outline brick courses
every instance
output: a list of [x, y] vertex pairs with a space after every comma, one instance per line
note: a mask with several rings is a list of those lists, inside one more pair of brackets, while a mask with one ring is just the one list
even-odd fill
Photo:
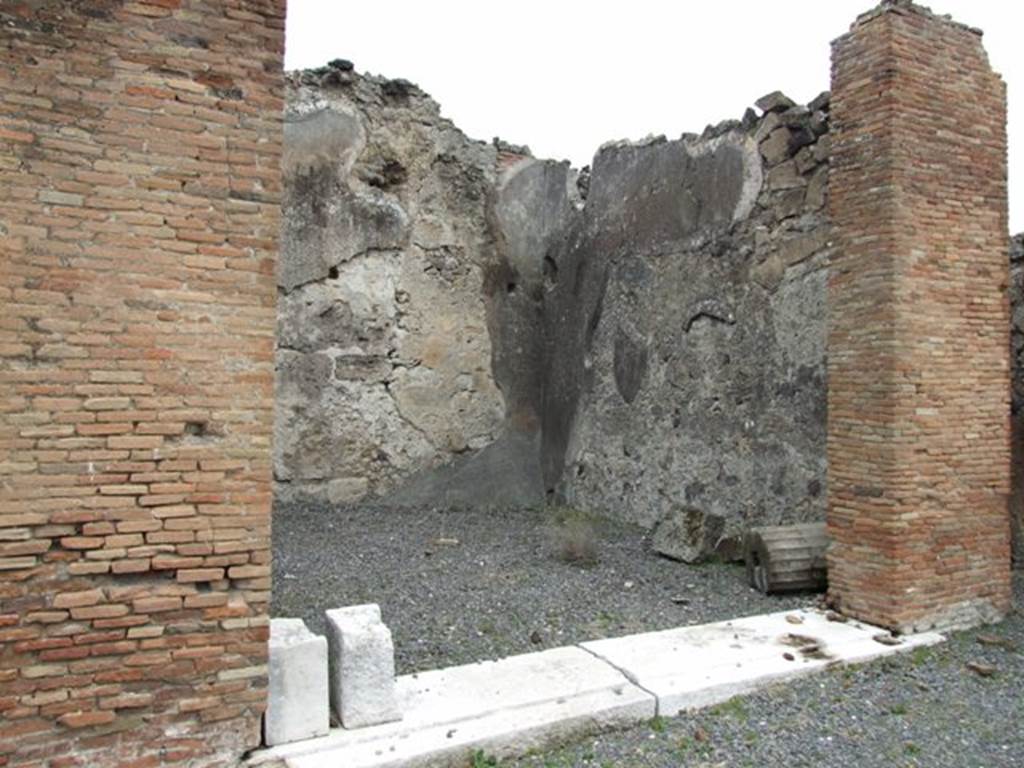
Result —
[[978, 32], [906, 2], [887, 2], [861, 18], [833, 47], [831, 209], [837, 248], [830, 281], [828, 470], [829, 528], [834, 543], [829, 562], [830, 596], [847, 614], [900, 630], [975, 623], [1000, 617], [1010, 606], [1008, 498], [1009, 484], [1009, 376], [1005, 84], [990, 69]]
[[[13, 0], [0, 7], [0, 423], [0, 766], [229, 765], [258, 742], [266, 679], [274, 279], [279, 213], [280, 114], [284, 0]], [[831, 208], [838, 248], [831, 285], [829, 475], [832, 598], [851, 614], [901, 630], [999, 617], [1010, 604], [1006, 497], [1009, 482], [1006, 263], [1005, 87], [989, 68], [976, 32], [899, 1], [866, 14], [834, 48]]]
[[0, 5], [0, 442], [0, 766], [87, 766], [228, 765], [257, 742], [266, 686], [267, 607], [270, 587], [270, 452], [275, 289], [273, 276], [279, 223], [279, 174], [284, 0], [14, 0]]

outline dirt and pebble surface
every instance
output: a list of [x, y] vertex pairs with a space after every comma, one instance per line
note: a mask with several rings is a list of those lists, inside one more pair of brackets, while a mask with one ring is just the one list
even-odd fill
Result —
[[[948, 642], [865, 665], [838, 668], [810, 678], [763, 690], [704, 711], [656, 720], [642, 726], [592, 737], [566, 747], [502, 763], [502, 768], [567, 768], [579, 766], [645, 768], [691, 767], [714, 768], [774, 767], [797, 768], [839, 767], [860, 768], [1021, 768], [1024, 758], [1024, 572], [1015, 577], [1016, 611], [1001, 624], [952, 634]], [[492, 763], [481, 755], [477, 762]]]
[[400, 674], [529, 652], [583, 641], [787, 609], [811, 603], [815, 596], [768, 598], [747, 587], [743, 567], [718, 563], [690, 566], [658, 556], [648, 549], [645, 532], [637, 527], [557, 512], [525, 510], [487, 512], [448, 510], [395, 511], [364, 506], [348, 508], [278, 504], [273, 517], [274, 574], [272, 615], [303, 618], [314, 632], [324, 632], [323, 610], [368, 602], [378, 603], [395, 639], [397, 669]]

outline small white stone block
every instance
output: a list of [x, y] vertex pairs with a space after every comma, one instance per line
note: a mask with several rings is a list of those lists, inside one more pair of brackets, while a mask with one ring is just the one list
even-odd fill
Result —
[[301, 619], [271, 619], [269, 646], [269, 691], [267, 708], [264, 718], [264, 737], [267, 745], [272, 746], [326, 735], [330, 731], [329, 710], [327, 642], [325, 637], [311, 633]]
[[401, 713], [396, 692], [393, 640], [389, 629], [382, 623], [379, 605], [369, 604], [326, 611], [330, 652], [330, 698], [332, 707], [345, 728], [358, 728], [401, 720]]

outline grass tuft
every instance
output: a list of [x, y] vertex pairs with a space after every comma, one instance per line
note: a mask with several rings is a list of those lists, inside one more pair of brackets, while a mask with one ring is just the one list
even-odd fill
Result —
[[552, 533], [555, 553], [558, 559], [567, 564], [582, 566], [591, 566], [599, 563], [599, 548], [598, 521], [592, 514], [570, 507], [553, 507], [550, 511], [553, 523]]

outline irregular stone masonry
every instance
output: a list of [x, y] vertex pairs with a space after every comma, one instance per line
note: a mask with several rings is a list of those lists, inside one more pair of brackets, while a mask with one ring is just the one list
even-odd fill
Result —
[[750, 526], [825, 519], [826, 271], [832, 243], [827, 212], [830, 106], [827, 92], [805, 107], [776, 92], [757, 102], [762, 112], [710, 128], [701, 136], [612, 143], [599, 149], [592, 167], [577, 173], [566, 164], [533, 159], [526, 147], [471, 141], [440, 115], [440, 107], [410, 82], [357, 74], [347, 60], [289, 76], [286, 140], [286, 225], [280, 269], [276, 494], [283, 503], [312, 496], [330, 502], [489, 507], [539, 505], [547, 499], [644, 524], [678, 521], [675, 549], [693, 561], [713, 553], [734, 558], [738, 534]]
[[830, 595], [843, 611], [876, 624], [907, 630], [994, 620], [1010, 605], [1008, 495], [1010, 478], [1006, 180], [1005, 85], [991, 70], [977, 32], [903, 1], [886, 3], [860, 19], [833, 47], [833, 145], [829, 208], [837, 242], [830, 279], [828, 467], [829, 530], [833, 541], [829, 564]]
[[310, 496], [337, 503], [354, 502], [369, 494], [387, 503], [477, 506], [534, 505], [559, 497], [583, 508], [647, 524], [681, 511], [696, 524], [686, 548], [699, 558], [728, 548], [746, 525], [824, 518], [824, 309], [828, 227], [824, 214], [828, 150], [828, 94], [804, 107], [776, 93], [743, 118], [680, 139], [608, 144], [596, 154], [593, 172], [576, 173], [567, 164], [533, 159], [525, 147], [471, 141], [441, 116], [438, 105], [410, 83], [357, 74], [349, 62], [337, 61], [323, 68], [289, 74], [285, 138], [285, 225], [279, 274], [278, 403], [275, 449], [276, 493], [282, 502]]
[[[411, 83], [358, 74], [346, 60], [289, 76], [286, 142], [286, 227], [280, 273], [276, 493], [282, 503], [311, 496], [337, 503], [373, 502], [489, 507], [541, 504], [546, 497], [651, 526], [661, 520], [688, 520], [679, 549], [698, 559], [712, 552], [734, 557], [736, 536], [749, 525], [821, 520], [825, 517], [825, 273], [831, 235], [825, 210], [830, 149], [828, 93], [803, 106], [775, 92], [758, 103], [762, 111], [678, 140], [609, 143], [579, 175], [564, 163], [534, 160], [526, 147], [471, 141], [440, 115], [439, 106]], [[316, 216], [316, 211], [346, 211], [349, 216]], [[664, 201], [651, 191], [674, 190]]]
[[13, 0], [0, 6], [0, 307], [0, 766], [232, 766], [239, 754], [257, 744], [266, 688], [267, 608], [270, 585], [270, 455], [275, 297], [273, 273], [277, 247], [284, 0], [91, 0]]
[[495, 182], [495, 148], [468, 139], [440, 114], [439, 106], [409, 82], [355, 75], [348, 63], [339, 61], [319, 72], [293, 73], [288, 77], [285, 129], [282, 255], [279, 265], [278, 381], [274, 439], [276, 491], [280, 500], [314, 496], [337, 504], [389, 489], [417, 473], [491, 444], [499, 435], [505, 408], [492, 371], [492, 322], [484, 296], [487, 271], [496, 262], [495, 245], [487, 220], [488, 195]]

